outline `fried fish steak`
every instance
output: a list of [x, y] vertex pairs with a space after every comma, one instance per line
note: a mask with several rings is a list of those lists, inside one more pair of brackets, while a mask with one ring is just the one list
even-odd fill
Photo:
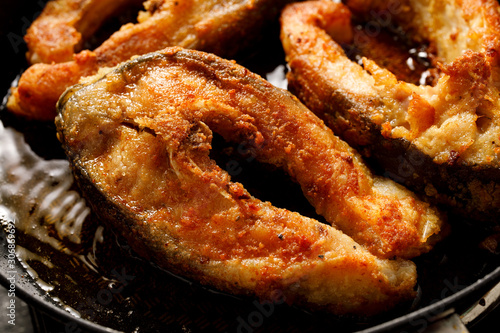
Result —
[[[435, 203], [446, 204], [456, 212], [487, 226], [498, 223], [500, 203], [500, 122], [499, 77], [500, 9], [497, 1], [481, 0], [455, 1], [448, 2], [408, 0], [397, 2], [366, 1], [356, 0], [340, 4], [327, 1], [315, 1], [293, 4], [285, 9], [281, 18], [282, 28], [281, 37], [291, 71], [288, 76], [289, 88], [338, 135], [365, 155], [373, 159], [386, 170], [387, 175], [416, 191], [428, 195]], [[407, 39], [434, 52], [434, 70], [438, 72], [434, 84], [422, 84], [403, 81], [397, 69], [398, 65], [386, 67], [378, 57], [379, 52], [367, 53], [359, 59], [350, 58], [347, 45], [362, 44], [380, 36], [385, 26], [399, 32], [404, 31]], [[387, 61], [400, 61], [394, 56]]]
[[[370, 194], [374, 182], [356, 154], [292, 95], [234, 63], [203, 52], [169, 47], [162, 51], [140, 56], [103, 75], [87, 78], [85, 83], [69, 88], [58, 103], [57, 130], [79, 184], [96, 213], [125, 237], [136, 252], [164, 268], [227, 292], [268, 299], [278, 290], [289, 303], [325, 309], [339, 315], [370, 315], [378, 313], [414, 296], [416, 270], [413, 262], [402, 259], [381, 259], [369, 252], [365, 247], [335, 228], [252, 197], [242, 185], [231, 181], [229, 175], [210, 158], [212, 130], [229, 140], [250, 142], [254, 148], [252, 153], [260, 160], [284, 167], [302, 186], [319, 208], [327, 201], [345, 203], [344, 197], [358, 200]], [[403, 207], [415, 199], [396, 198], [394, 205]], [[391, 186], [397, 195], [404, 193], [399, 187]], [[368, 200], [361, 210], [376, 203]], [[394, 184], [384, 183], [387, 188]]]
[[[162, 0], [149, 0], [144, 3], [145, 10], [139, 13], [136, 24], [129, 23], [123, 26], [93, 51], [84, 50], [73, 55], [70, 61], [34, 64], [23, 73], [16, 88], [13, 88], [6, 107], [12, 112], [30, 118], [42, 120], [53, 120], [56, 114], [55, 105], [58, 99], [65, 89], [78, 82], [81, 77], [94, 74], [102, 67], [111, 67], [134, 56], [162, 49], [168, 46], [178, 46], [211, 52], [224, 57], [231, 58], [249, 46], [262, 36], [263, 29], [269, 29], [269, 22], [277, 20], [280, 10], [289, 0], [272, 1], [268, 0], [188, 0], [184, 1]], [[60, 59], [66, 59], [70, 49], [81, 39], [76, 28], [91, 22], [103, 21], [102, 16], [108, 16], [110, 9], [96, 13], [92, 9], [106, 7], [107, 1], [90, 0], [86, 1], [68, 0], [60, 0], [49, 4], [28, 35], [28, 45], [32, 45], [30, 56], [33, 60], [43, 59], [48, 47], [50, 55], [53, 49], [61, 49]], [[52, 35], [68, 35], [68, 39], [60, 39], [56, 46], [48, 45], [40, 36], [36, 37], [32, 31], [51, 28], [53, 23], [58, 28], [56, 32], [42, 31], [37, 35], [49, 35], [48, 39], [52, 42]], [[119, 3], [113, 1], [112, 9], [118, 7]], [[86, 32], [91, 29], [79, 28]], [[134, 1], [128, 0], [128, 4]]]
[[[63, 116], [71, 119], [76, 131], [81, 131], [82, 125], [77, 122], [78, 117], [117, 112], [116, 126], [123, 123], [164, 137], [169, 146], [181, 140], [199, 140], [200, 155], [188, 155], [187, 161], [196, 161], [209, 150], [212, 130], [230, 142], [250, 144], [252, 154], [260, 161], [280, 167], [299, 183], [305, 196], [319, 214], [376, 256], [383, 258], [401, 257], [408, 259], [429, 251], [442, 236], [441, 230], [447, 228], [444, 219], [435, 208], [420, 200], [410, 191], [386, 178], [373, 176], [358, 153], [338, 138], [313, 114], [292, 95], [273, 88], [270, 84], [236, 64], [203, 54], [172, 49], [124, 64], [106, 77], [86, 88], [72, 88], [63, 101], [70, 99], [71, 103], [63, 102], [59, 108]], [[121, 77], [123, 89], [130, 90], [125, 101], [130, 101], [129, 105], [108, 105], [107, 99], [122, 104], [119, 93], [112, 91], [116, 80]], [[61, 122], [64, 118], [58, 119], [63, 137], [73, 138], [75, 133], [64, 133], [73, 127]], [[221, 173], [219, 177], [228, 177], [226, 172], [217, 168], [210, 159], [202, 161]], [[104, 96], [97, 96], [100, 86], [111, 91]], [[81, 103], [91, 103], [100, 110], [93, 111], [92, 107], [83, 107]], [[169, 149], [174, 155], [180, 149], [173, 146]], [[94, 132], [104, 126], [96, 123]], [[129, 77], [133, 77], [133, 83], [127, 83]], [[156, 129], [159, 123], [166, 127]], [[87, 136], [90, 129], [81, 132]], [[176, 161], [171, 167], [177, 170]], [[188, 169], [196, 170], [194, 164]], [[137, 110], [129, 109], [135, 105]]]

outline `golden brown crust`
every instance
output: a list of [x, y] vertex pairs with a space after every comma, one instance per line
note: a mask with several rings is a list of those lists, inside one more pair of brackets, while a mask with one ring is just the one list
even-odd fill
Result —
[[[46, 59], [59, 61], [70, 60], [59, 64], [34, 64], [20, 79], [21, 92], [14, 88], [9, 101], [9, 110], [27, 117], [45, 120], [55, 116], [55, 106], [57, 99], [67, 87], [77, 82], [83, 76], [96, 73], [98, 68], [111, 67], [134, 56], [158, 50], [168, 46], [179, 46], [212, 52], [224, 57], [231, 57], [252, 43], [269, 21], [278, 17], [280, 9], [290, 0], [271, 1], [267, 0], [241, 0], [237, 1], [219, 0], [203, 1], [199, 0], [179, 1], [149, 1], [145, 3], [146, 10], [139, 15], [137, 24], [127, 24], [92, 52], [96, 59], [90, 59], [79, 53], [67, 59], [70, 48], [64, 40], [55, 48], [61, 48], [61, 59]], [[55, 22], [64, 29], [73, 29], [74, 22], [59, 18], [59, 13], [69, 11], [68, 15], [74, 20], [84, 21], [84, 12], [93, 6], [104, 6], [105, 2], [93, 1], [60, 0], [55, 2], [64, 9], [56, 11], [48, 7], [48, 13], [42, 15], [40, 22]], [[45, 53], [52, 47], [33, 41], [40, 48], [31, 52]], [[81, 2], [82, 7], [71, 11], [71, 4]], [[41, 29], [39, 21], [36, 21], [32, 31]], [[36, 40], [30, 33], [27, 40]], [[67, 42], [72, 45], [76, 42]], [[82, 61], [83, 58], [90, 61]]]
[[[138, 252], [164, 267], [220, 289], [239, 294], [251, 294], [268, 299], [275, 290], [280, 290], [289, 302], [322, 308], [337, 314], [369, 315], [381, 312], [414, 295], [415, 267], [410, 261], [379, 259], [368, 251], [382, 245], [382, 256], [388, 255], [384, 242], [398, 237], [397, 244], [412, 252], [415, 225], [392, 216], [405, 217], [405, 211], [420, 217], [432, 211], [394, 183], [372, 178], [356, 153], [338, 138], [294, 97], [240, 66], [209, 54], [170, 47], [160, 52], [139, 57], [118, 67], [102, 77], [89, 78], [85, 84], [73, 87], [62, 96], [56, 121], [59, 137], [64, 145], [79, 181], [96, 211], [124, 235]], [[212, 129], [228, 140], [250, 142], [257, 159], [282, 167], [300, 183], [305, 194], [321, 213], [334, 214], [330, 209], [340, 209], [339, 220], [346, 215], [352, 224], [369, 229], [379, 227], [361, 219], [374, 215], [383, 215], [377, 222], [384, 231], [361, 240], [362, 245], [330, 226], [254, 198], [238, 183], [232, 182], [229, 175], [210, 159]], [[375, 192], [377, 182], [382, 182], [390, 193], [386, 195]], [[399, 242], [401, 235], [406, 235], [407, 243]], [[366, 211], [354, 211], [354, 206]]]
[[[479, 209], [484, 220], [498, 217], [499, 186], [496, 175], [489, 179], [478, 174], [477, 170], [489, 170], [488, 173], [499, 173], [500, 143], [500, 121], [498, 97], [498, 60], [500, 24], [499, 4], [495, 1], [431, 2], [411, 0], [399, 2], [397, 8], [390, 3], [375, 1], [347, 1], [347, 6], [326, 1], [315, 1], [290, 5], [282, 14], [282, 39], [291, 71], [288, 76], [290, 89], [338, 134], [365, 154], [376, 158], [391, 174], [402, 175], [401, 169], [413, 171], [403, 177], [404, 183], [428, 194], [437, 191], [426, 190], [431, 186], [438, 190], [436, 200], [468, 211], [472, 218]], [[406, 29], [408, 39], [426, 44], [437, 53], [435, 59], [441, 74], [434, 86], [418, 85], [398, 80], [397, 76], [366, 55], [359, 64], [349, 59], [340, 44], [345, 43], [345, 36], [353, 35], [352, 31], [360, 26], [376, 32], [385, 25], [394, 28], [395, 24]], [[367, 23], [355, 23], [346, 19], [334, 35], [326, 33], [339, 13], [351, 18], [350, 8]], [[415, 165], [409, 160], [413, 151], [430, 158], [435, 166], [419, 164]], [[428, 170], [451, 176], [436, 183], [434, 177], [429, 177]], [[399, 164], [386, 162], [389, 152], [404, 153], [393, 158], [403, 160]], [[454, 172], [455, 165], [470, 171], [466, 179]], [[477, 205], [479, 201], [489, 203]]]

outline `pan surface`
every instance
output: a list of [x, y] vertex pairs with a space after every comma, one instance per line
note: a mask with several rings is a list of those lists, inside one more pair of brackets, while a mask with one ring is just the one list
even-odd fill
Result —
[[[422, 332], [433, 320], [450, 311], [462, 312], [500, 280], [499, 257], [494, 249], [486, 249], [483, 241], [488, 234], [451, 216], [454, 227], [451, 236], [431, 252], [415, 260], [419, 272], [418, 297], [413, 303], [404, 304], [393, 311], [368, 321], [339, 318], [323, 313], [312, 313], [282, 304], [238, 298], [211, 290], [163, 271], [135, 256], [123, 241], [97, 219], [86, 205], [72, 179], [68, 163], [56, 138], [54, 124], [28, 121], [14, 117], [2, 108], [0, 116], [0, 219], [3, 227], [0, 231], [0, 281], [8, 289], [14, 284], [15, 294], [37, 309], [57, 319], [71, 332], [109, 332], [113, 331], [144, 332], [166, 331], [173, 332], [321, 332], [325, 331], [346, 332]], [[227, 158], [235, 159], [244, 170], [235, 180], [242, 182], [256, 197], [312, 217], [315, 213], [300, 193], [300, 189], [278, 170], [270, 169], [244, 156], [218, 156], [218, 163], [225, 163]], [[1, 1], [0, 19], [3, 48], [8, 59], [4, 64], [0, 91], [7, 95], [10, 84], [26, 65], [22, 40], [25, 30], [43, 7], [44, 1], [24, 1]], [[241, 60], [243, 65], [280, 85], [284, 82], [283, 56], [277, 35], [272, 35], [250, 57]], [[221, 140], [216, 140], [221, 150], [229, 146]], [[12, 256], [10, 243], [15, 245], [16, 257]]]

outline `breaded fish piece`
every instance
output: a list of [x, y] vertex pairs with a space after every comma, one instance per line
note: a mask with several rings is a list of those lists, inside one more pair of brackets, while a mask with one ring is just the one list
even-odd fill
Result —
[[[145, 2], [145, 11], [139, 13], [138, 23], [124, 25], [101, 45], [93, 51], [84, 50], [74, 55], [71, 61], [43, 64], [36, 64], [28, 68], [21, 77], [17, 87], [13, 89], [7, 105], [10, 111], [29, 118], [52, 121], [56, 114], [55, 105], [58, 99], [65, 89], [78, 82], [81, 77], [94, 74], [102, 67], [111, 67], [134, 56], [158, 50], [168, 46], [178, 46], [206, 51], [230, 58], [260, 38], [263, 30], [269, 23], [278, 18], [281, 9], [289, 0], [272, 1], [268, 0], [190, 0], [184, 1], [162, 0], [150, 0]], [[47, 15], [42, 14], [43, 21], [58, 22], [59, 30], [71, 29], [75, 23], [69, 21], [66, 26], [63, 18], [58, 18], [62, 10], [55, 11], [51, 10]], [[56, 5], [70, 8], [74, 0], [59, 0]], [[70, 17], [77, 17], [86, 7], [81, 2], [82, 7], [75, 11]], [[39, 58], [44, 51], [33, 51], [32, 57]], [[61, 41], [58, 47], [67, 50], [66, 41]], [[99, 6], [95, 0], [88, 5]]]
[[[346, 1], [347, 5], [323, 1], [314, 1], [287, 6], [282, 15], [282, 41], [291, 70], [288, 76], [289, 89], [332, 128], [334, 132], [356, 148], [379, 163], [390, 176], [409, 187], [432, 198], [435, 203], [445, 203], [464, 216], [495, 224], [499, 224], [500, 202], [500, 102], [499, 98], [500, 7], [497, 1], [477, 0], [443, 2], [411, 0], [398, 2], [366, 1]], [[387, 26], [398, 32], [405, 31], [408, 39], [435, 51], [435, 58], [439, 72], [435, 85], [420, 85], [398, 80], [397, 76], [367, 54], [358, 62], [348, 57], [345, 46], [361, 42], [360, 31], [377, 39], [377, 32]]]
[[[328, 201], [349, 207], [349, 199], [359, 201], [373, 196], [374, 181], [356, 153], [340, 140], [293, 96], [240, 66], [211, 54], [177, 48], [167, 49], [135, 58], [104, 75], [87, 78], [85, 83], [73, 87], [64, 94], [58, 104], [59, 115], [56, 119], [59, 137], [67, 153], [77, 180], [96, 213], [127, 239], [134, 250], [162, 267], [227, 292], [270, 299], [276, 291], [281, 292], [287, 302], [325, 309], [339, 315], [370, 315], [378, 313], [414, 296], [416, 269], [411, 261], [400, 259], [380, 259], [365, 248], [373, 248], [369, 243], [360, 244], [335, 228], [253, 197], [238, 183], [232, 182], [228, 173], [220, 168], [209, 156], [213, 130], [228, 140], [249, 142], [258, 160], [281, 166], [301, 184], [306, 194], [321, 211]], [[429, 209], [390, 181], [383, 185], [397, 196], [379, 198], [393, 212], [399, 208], [402, 215], [410, 202], [417, 209], [411, 212], [421, 217]], [[410, 233], [405, 222], [390, 217], [401, 236]], [[362, 211], [378, 201], [367, 199]], [[383, 213], [377, 208], [371, 210], [373, 215]], [[413, 238], [408, 238], [403, 247], [412, 244]], [[359, 219], [352, 224], [365, 224]]]
[[[75, 92], [74, 103], [59, 107], [66, 113], [71, 104], [77, 114], [87, 113], [118, 112], [121, 122], [127, 122], [130, 117], [130, 125], [148, 129], [156, 134], [158, 130], [152, 129], [159, 120], [166, 126], [164, 135], [182, 138], [186, 136], [200, 141], [198, 145], [208, 151], [212, 130], [223, 136], [228, 142], [248, 142], [255, 157], [260, 160], [280, 167], [299, 183], [304, 194], [319, 214], [374, 254], [382, 258], [402, 257], [411, 258], [429, 251], [442, 236], [441, 230], [447, 228], [444, 219], [435, 208], [420, 200], [410, 191], [388, 179], [372, 175], [359, 154], [333, 134], [324, 123], [288, 93], [273, 88], [270, 84], [236, 64], [203, 54], [173, 49], [122, 65], [113, 73], [122, 73], [125, 89], [130, 89], [130, 103], [137, 106], [140, 115], [131, 114], [108, 102], [121, 99], [110, 93], [104, 97], [94, 96], [101, 85], [113, 86], [107, 81], [119, 76], [110, 74], [90, 88], [81, 88], [82, 93]], [[89, 107], [76, 110], [83, 103], [78, 97], [85, 92], [84, 103], [91, 103], [100, 110], [94, 111]], [[133, 83], [126, 85], [129, 76], [136, 72]], [[178, 141], [172, 139], [166, 143], [173, 144]], [[96, 124], [96, 131], [103, 125]], [[82, 131], [78, 125], [75, 130]], [[201, 158], [197, 155], [189, 158]], [[207, 164], [214, 163], [206, 159]]]

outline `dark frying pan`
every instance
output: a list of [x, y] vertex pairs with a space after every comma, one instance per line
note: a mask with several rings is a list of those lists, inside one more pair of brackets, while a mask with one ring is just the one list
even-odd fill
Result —
[[[416, 259], [419, 276], [419, 296], [414, 302], [402, 305], [391, 312], [369, 320], [336, 317], [323, 313], [312, 313], [282, 304], [268, 302], [261, 304], [252, 299], [237, 298], [208, 289], [165, 272], [135, 256], [120, 237], [116, 236], [87, 209], [71, 179], [67, 163], [55, 135], [54, 124], [31, 122], [16, 118], [2, 109], [0, 113], [0, 217], [3, 227], [0, 231], [0, 281], [6, 288], [14, 291], [15, 296], [27, 302], [34, 311], [34, 321], [45, 317], [59, 324], [58, 332], [111, 332], [116, 331], [139, 332], [197, 332], [201, 331], [220, 332], [423, 332], [433, 323], [453, 314], [462, 316], [463, 321], [472, 324], [497, 303], [499, 292], [493, 288], [500, 280], [500, 259], [495, 248], [486, 249], [483, 241], [489, 233], [478, 229], [451, 215], [454, 228], [451, 236], [428, 254]], [[22, 41], [24, 31], [43, 6], [45, 1], [1, 1], [0, 19], [4, 60], [1, 91], [7, 94], [10, 84], [26, 65], [24, 58], [25, 47]], [[257, 197], [311, 216], [315, 215], [293, 183], [277, 170], [271, 170], [244, 156], [230, 156], [238, 160], [244, 171], [239, 179]], [[252, 70], [264, 75], [281, 64], [283, 57], [277, 36], [273, 35], [261, 45], [266, 52], [257, 51], [242, 62]], [[14, 238], [18, 256], [14, 259], [7, 242]], [[222, 164], [227, 156], [215, 156]], [[226, 143], [215, 140], [222, 150]], [[8, 236], [15, 225], [14, 237]]]

